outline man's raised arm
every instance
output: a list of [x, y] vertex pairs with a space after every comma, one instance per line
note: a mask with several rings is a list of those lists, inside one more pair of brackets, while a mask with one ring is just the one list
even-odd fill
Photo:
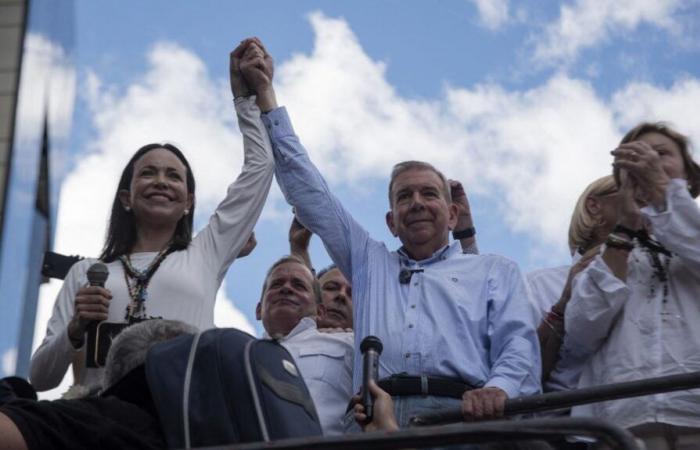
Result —
[[[271, 81], [264, 86], [258, 85], [256, 92], [258, 104], [263, 112], [262, 119], [268, 131], [272, 145], [276, 164], [275, 174], [280, 187], [286, 199], [295, 209], [297, 217], [307, 228], [321, 238], [330, 256], [349, 280], [353, 278], [353, 268], [363, 267], [369, 238], [368, 233], [355, 221], [331, 192], [322, 176], [310, 160], [306, 151], [295, 134], [290, 120], [284, 107], [277, 107], [274, 90]], [[254, 77], [263, 78], [266, 71], [271, 71], [272, 60], [261, 42], [256, 41], [261, 53], [260, 64], [243, 73], [245, 78]]]

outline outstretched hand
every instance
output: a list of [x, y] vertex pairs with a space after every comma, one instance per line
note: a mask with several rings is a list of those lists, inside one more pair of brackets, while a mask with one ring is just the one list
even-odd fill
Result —
[[394, 431], [400, 429], [395, 418], [393, 401], [390, 395], [379, 387], [373, 380], [370, 380], [369, 385], [370, 392], [374, 398], [373, 411], [373, 416], [371, 421], [367, 422], [364, 406], [359, 395], [354, 395], [351, 401], [353, 405], [354, 417], [357, 423], [362, 427], [363, 431], [369, 432], [376, 431]]
[[231, 90], [234, 98], [242, 97], [251, 95], [253, 93], [245, 80], [241, 71], [241, 62], [248, 47], [254, 40], [254, 38], [246, 38], [230, 53], [229, 67]]
[[295, 216], [290, 227], [289, 232], [289, 241], [292, 248], [301, 249], [307, 250], [312, 236], [312, 232], [302, 225]]
[[618, 205], [617, 205], [619, 217], [618, 223], [633, 230], [638, 230], [642, 228], [643, 221], [640, 209], [637, 200], [639, 193], [637, 184], [626, 170], [621, 170], [620, 174], [621, 182], [618, 195]]
[[249, 238], [245, 244], [241, 249], [238, 254], [236, 258], [242, 258], [248, 256], [254, 250], [257, 245], [257, 241], [254, 232], [252, 232]]
[[457, 206], [458, 212], [458, 220], [454, 231], [461, 231], [471, 227], [473, 227], [473, 221], [467, 196], [465, 191], [462, 185], [459, 181], [450, 179], [448, 180], [453, 204]]
[[294, 216], [289, 232], [290, 253], [302, 259], [305, 264], [311, 269], [313, 267], [311, 261], [308, 249], [312, 235], [312, 232], [302, 225], [295, 216]]
[[242, 77], [250, 90], [256, 94], [256, 103], [262, 112], [268, 112], [277, 108], [277, 104], [274, 90], [272, 84], [274, 70], [274, 66], [272, 58], [266, 50], [259, 38], [254, 37], [243, 40], [244, 48], [242, 52], [239, 66]]

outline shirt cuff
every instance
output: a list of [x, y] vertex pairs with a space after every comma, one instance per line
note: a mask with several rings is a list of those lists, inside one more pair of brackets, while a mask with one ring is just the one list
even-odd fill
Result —
[[670, 221], [675, 199], [673, 198], [684, 194], [684, 192], [689, 195], [687, 191], [687, 180], [675, 178], [671, 180], [666, 190], [666, 208], [662, 211], [658, 210], [655, 206], [650, 205], [643, 207], [640, 211], [651, 220], [652, 224], [655, 228], [662, 227]]
[[520, 396], [520, 388], [511, 381], [504, 377], [496, 376], [488, 381], [483, 387], [485, 388], [492, 387], [498, 388], [504, 391], [508, 398], [514, 398]]
[[81, 351], [85, 347], [86, 341], [85, 336], [83, 336], [82, 344], [79, 348], [74, 347], [70, 339], [67, 326], [65, 330], [62, 334], [61, 332], [62, 338], [61, 347], [76, 352]]
[[287, 137], [296, 136], [285, 107], [280, 107], [263, 114], [262, 113], [261, 118], [272, 140], [276, 140]]
[[234, 105], [238, 106], [238, 105], [246, 103], [253, 103], [257, 100], [255, 95], [251, 95], [249, 96], [242, 96], [234, 98]]
[[610, 293], [622, 290], [630, 290], [625, 283], [614, 275], [603, 259], [601, 255], [597, 255], [590, 265], [588, 269], [587, 268], [588, 275], [598, 288], [605, 292]]

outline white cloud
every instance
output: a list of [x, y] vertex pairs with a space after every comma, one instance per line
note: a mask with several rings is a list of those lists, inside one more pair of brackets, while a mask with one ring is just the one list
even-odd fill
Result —
[[[440, 98], [421, 100], [402, 97], [385, 78], [385, 65], [369, 58], [346, 22], [316, 13], [309, 17], [317, 39], [310, 54], [297, 54], [287, 61], [277, 61], [277, 87], [279, 100], [288, 107], [297, 131], [312, 157], [331, 184], [366, 190], [367, 181], [386, 180], [392, 164], [404, 159], [430, 160], [452, 177], [462, 180], [470, 193], [488, 198], [510, 228], [527, 234], [534, 252], [565, 254], [566, 229], [574, 200], [589, 181], [610, 171], [608, 151], [614, 147], [622, 132], [643, 118], [668, 118], [696, 141], [700, 141], [700, 125], [691, 121], [700, 99], [700, 82], [691, 76], [667, 88], [633, 82], [607, 99], [600, 97], [589, 83], [562, 75], [554, 76], [538, 87], [512, 92], [494, 83], [470, 87], [446, 86]], [[137, 147], [146, 142], [169, 139], [179, 143], [190, 157], [198, 182], [198, 222], [211, 210], [241, 166], [241, 145], [224, 76], [211, 76], [198, 56], [174, 44], [160, 43], [149, 52], [149, 67], [144, 75], [122, 91], [102, 86], [97, 76], [89, 77], [89, 97], [94, 113], [96, 139], [67, 178], [61, 194], [56, 241], [58, 252], [96, 255], [101, 246], [107, 214], [121, 168]], [[216, 323], [255, 330], [220, 292], [217, 298]], [[41, 293], [37, 340], [41, 340], [57, 288], [46, 288]], [[264, 217], [275, 219], [284, 208], [269, 200]], [[384, 191], [376, 195], [384, 202]]]
[[241, 311], [236, 308], [233, 301], [226, 296], [225, 281], [217, 294], [214, 313], [215, 319], [215, 325], [218, 327], [231, 327], [239, 329], [253, 335], [257, 335], [255, 328]]
[[700, 98], [700, 79], [687, 77], [678, 81], [667, 89], [646, 83], [631, 83], [614, 95], [612, 102], [617, 120], [623, 128], [630, 128], [640, 121], [669, 121], [685, 134], [695, 138], [696, 145], [700, 143], [700, 123], [696, 118], [698, 102]]
[[15, 375], [17, 356], [17, 348], [10, 348], [3, 353], [0, 361], [2, 369], [5, 376]]
[[[601, 98], [587, 81], [556, 75], [539, 86], [525, 91], [509, 91], [496, 84], [483, 84], [468, 88], [446, 86], [443, 98], [417, 100], [401, 97], [386, 80], [384, 63], [370, 60], [346, 22], [315, 13], [309, 16], [316, 35], [313, 51], [307, 55], [299, 54], [279, 66], [277, 82], [280, 101], [288, 106], [297, 131], [312, 157], [330, 182], [356, 186], [369, 179], [386, 179], [393, 163], [407, 159], [430, 160], [450, 175], [464, 181], [470, 191], [489, 197], [511, 229], [524, 232], [531, 237], [534, 251], [545, 253], [557, 250], [564, 253], [569, 218], [576, 197], [591, 180], [610, 172], [610, 153], [624, 131], [646, 116], [667, 117], [692, 136], [700, 137], [696, 124], [689, 124], [694, 106], [700, 99], [696, 79], [691, 78], [668, 89], [645, 85], [631, 84], [611, 99]], [[632, 115], [631, 111], [650, 111], [644, 115]]]
[[680, 32], [680, 23], [676, 15], [688, 0], [578, 0], [560, 7], [560, 14], [556, 21], [546, 26], [543, 33], [536, 38], [534, 53], [535, 60], [548, 65], [570, 62], [575, 59], [580, 51], [607, 39], [611, 35], [621, 35], [634, 29], [643, 24], [651, 25], [676, 34]]
[[477, 9], [482, 24], [487, 28], [494, 30], [498, 29], [508, 22], [509, 18], [509, 4], [508, 0], [471, 0]]

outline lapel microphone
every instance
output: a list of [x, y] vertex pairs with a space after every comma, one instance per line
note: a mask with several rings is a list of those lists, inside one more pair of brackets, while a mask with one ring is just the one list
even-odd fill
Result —
[[424, 272], [424, 269], [414, 269], [402, 268], [400, 272], [399, 273], [399, 283], [402, 284], [406, 284], [410, 283], [413, 273]]

